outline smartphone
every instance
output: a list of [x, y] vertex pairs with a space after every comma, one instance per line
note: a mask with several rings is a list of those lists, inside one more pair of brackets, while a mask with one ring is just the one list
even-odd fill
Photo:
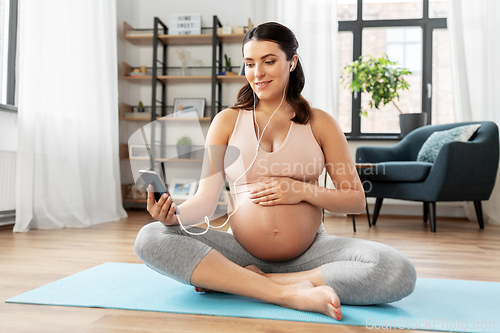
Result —
[[[147, 186], [151, 184], [153, 186], [154, 194], [156, 201], [160, 201], [159, 200], [164, 193], [170, 194], [168, 191], [168, 187], [164, 182], [160, 176], [155, 171], [147, 170], [139, 170], [139, 173], [141, 176], [146, 185]], [[179, 212], [177, 206], [175, 208], [175, 214], [179, 214]]]

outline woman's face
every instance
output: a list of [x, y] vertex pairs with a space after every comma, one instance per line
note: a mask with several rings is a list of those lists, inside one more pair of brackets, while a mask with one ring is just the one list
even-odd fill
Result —
[[251, 40], [244, 45], [243, 52], [245, 67], [245, 75], [253, 90], [260, 100], [268, 100], [272, 101], [274, 99], [281, 100], [283, 96], [284, 90], [290, 75], [290, 61], [286, 61], [286, 55], [279, 47], [276, 43], [268, 41], [261, 41]]

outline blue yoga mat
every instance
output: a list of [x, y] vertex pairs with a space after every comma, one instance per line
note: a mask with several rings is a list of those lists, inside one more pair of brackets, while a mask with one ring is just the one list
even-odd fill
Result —
[[320, 314], [289, 309], [250, 298], [220, 293], [196, 293], [193, 288], [161, 275], [148, 268], [143, 264], [106, 263], [49, 284], [7, 300], [8, 303], [18, 303], [106, 308], [226, 316], [297, 321], [362, 326], [370, 328], [393, 328], [464, 332], [500, 332], [500, 283], [471, 281], [424, 279], [418, 279], [415, 291], [405, 299], [394, 303], [372, 306], [342, 306], [344, 317], [340, 322]]

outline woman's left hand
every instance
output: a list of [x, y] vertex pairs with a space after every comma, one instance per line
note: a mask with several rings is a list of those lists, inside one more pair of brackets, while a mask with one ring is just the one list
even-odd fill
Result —
[[288, 177], [274, 177], [270, 178], [261, 179], [264, 185], [250, 192], [250, 198], [254, 203], [267, 206], [286, 204], [296, 204], [303, 201], [304, 187], [304, 183]]

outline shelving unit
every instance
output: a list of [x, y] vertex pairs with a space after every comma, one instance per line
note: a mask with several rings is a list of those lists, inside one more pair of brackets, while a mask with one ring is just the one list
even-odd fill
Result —
[[[122, 61], [121, 68], [122, 72], [121, 79], [134, 84], [150, 84], [152, 88], [151, 99], [151, 105], [144, 108], [151, 110], [143, 115], [136, 115], [127, 117], [138, 106], [133, 106], [126, 103], [121, 103], [120, 112], [120, 120], [132, 122], [151, 122], [159, 119], [160, 129], [159, 138], [165, 138], [165, 124], [175, 122], [186, 124], [195, 120], [208, 125], [216, 114], [222, 110], [222, 84], [240, 83], [243, 85], [246, 81], [245, 76], [233, 75], [216, 75], [223, 71], [223, 44], [239, 43], [243, 41], [245, 34], [235, 34], [227, 35], [217, 34], [217, 28], [222, 26], [217, 16], [213, 16], [213, 25], [210, 33], [205, 33], [198, 35], [169, 35], [167, 26], [158, 18], [154, 18], [153, 29], [135, 29], [125, 21], [123, 25], [123, 39], [134, 45], [151, 45], [153, 49], [153, 59], [152, 66], [148, 67], [148, 75], [136, 76], [129, 76], [134, 69], [142, 66], [134, 66]], [[205, 109], [205, 118], [165, 118], [174, 107], [166, 105], [167, 89], [168, 84], [182, 84], [185, 83], [194, 83], [211, 84], [211, 101]], [[167, 47], [176, 45], [212, 45], [212, 58], [211, 67], [205, 67], [211, 71], [211, 75], [168, 75], [167, 58]], [[153, 156], [155, 162], [165, 162], [174, 167], [179, 163], [201, 163], [203, 159], [181, 159], [165, 158], [165, 156]], [[120, 161], [131, 161], [128, 155], [128, 144], [120, 144]], [[145, 203], [147, 200], [123, 198], [123, 202]], [[154, 146], [156, 141], [154, 130], [151, 134], [151, 153], [155, 152]], [[156, 86], [161, 84], [161, 93], [157, 96]], [[220, 207], [228, 204], [224, 202], [219, 202]], [[150, 160], [135, 158], [131, 160], [140, 160], [145, 161]], [[157, 58], [161, 52], [162, 59]]]

